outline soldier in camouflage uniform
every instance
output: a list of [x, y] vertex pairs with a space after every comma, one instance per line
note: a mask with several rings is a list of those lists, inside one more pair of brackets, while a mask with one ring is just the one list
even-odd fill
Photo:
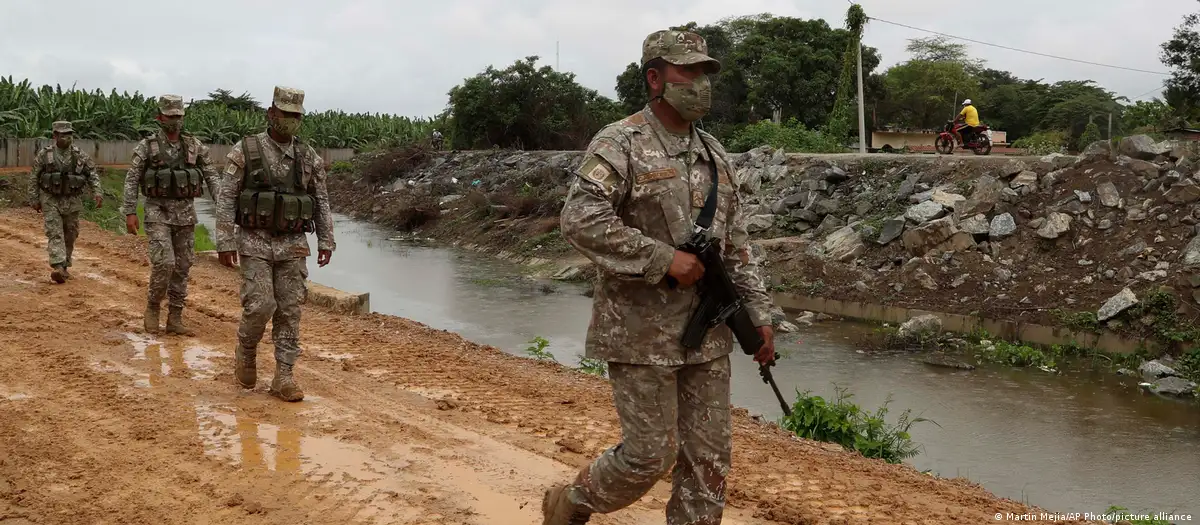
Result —
[[202, 182], [207, 184], [210, 197], [217, 194], [219, 176], [210, 158], [208, 147], [190, 135], [182, 133], [184, 110], [183, 97], [167, 94], [158, 99], [159, 113], [157, 117], [161, 131], [155, 136], [141, 140], [135, 148], [125, 182], [123, 211], [128, 233], [136, 235], [138, 231], [137, 206], [140, 194], [145, 195], [144, 218], [151, 269], [147, 305], [144, 315], [144, 327], [147, 332], [157, 333], [159, 329], [159, 315], [163, 299], [168, 297], [169, 311], [166, 328], [167, 332], [180, 335], [195, 335], [182, 323], [182, 312], [185, 304], [189, 271], [194, 261], [194, 231], [197, 220], [194, 199], [202, 194]]
[[693, 285], [705, 272], [697, 257], [675, 249], [693, 234], [699, 213], [713, 188], [712, 169], [717, 169], [717, 203], [709, 234], [721, 239], [725, 265], [741, 294], [753, 322], [766, 342], [754, 359], [765, 364], [775, 360], [770, 314], [771, 302], [752, 256], [739, 193], [740, 183], [724, 149], [715, 138], [692, 124], [709, 110], [711, 86], [708, 75], [720, 70], [720, 63], [708, 56], [703, 38], [691, 32], [658, 31], [645, 38], [641, 63], [651, 101], [643, 110], [600, 130], [591, 142], [571, 184], [561, 216], [561, 230], [568, 241], [602, 270], [594, 296], [594, 306], [586, 341], [586, 357], [607, 360], [624, 441], [607, 450], [570, 483], [547, 489], [543, 503], [544, 525], [584, 524], [592, 513], [608, 513], [627, 507], [644, 495], [668, 471], [672, 472], [673, 490], [665, 512], [668, 525], [719, 524], [723, 515], [725, 482], [731, 460], [730, 375], [731, 330], [724, 324], [710, 330], [701, 348], [689, 351], [678, 342], [687, 320], [700, 302]]
[[79, 232], [79, 215], [83, 209], [81, 197], [85, 186], [90, 188], [95, 206], [99, 208], [103, 202], [99, 171], [91, 157], [72, 144], [74, 130], [71, 121], [57, 121], [52, 124], [54, 144], [39, 150], [33, 159], [30, 201], [35, 210], [43, 213], [49, 263], [52, 269], [51, 278], [55, 283], [61, 284], [71, 277], [67, 269], [71, 266], [74, 244]]
[[293, 378], [293, 367], [301, 352], [298, 342], [301, 305], [306, 296], [307, 257], [311, 254], [306, 232], [316, 232], [319, 267], [328, 264], [335, 248], [333, 227], [323, 162], [312, 147], [299, 141], [296, 135], [303, 117], [303, 90], [276, 86], [272, 105], [268, 110], [269, 130], [242, 139], [232, 148], [217, 199], [217, 243], [221, 263], [231, 267], [239, 263], [243, 276], [241, 295], [243, 312], [238, 334], [239, 344], [235, 351], [235, 379], [242, 388], [253, 388], [256, 383], [256, 350], [268, 321], [272, 322], [276, 369], [270, 393], [286, 401], [300, 401], [304, 394]]

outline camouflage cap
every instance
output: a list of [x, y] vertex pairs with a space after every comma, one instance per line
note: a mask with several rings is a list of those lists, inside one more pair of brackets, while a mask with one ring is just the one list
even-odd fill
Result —
[[159, 97], [158, 102], [158, 107], [161, 114], [169, 116], [182, 116], [185, 114], [182, 96], [170, 94], [166, 94]]
[[720, 62], [707, 55], [708, 50], [706, 42], [702, 36], [693, 32], [670, 30], [658, 30], [647, 36], [643, 43], [642, 66], [656, 58], [662, 58], [669, 63], [677, 65], [688, 65], [702, 63], [710, 64], [710, 73], [718, 73], [721, 68]]
[[55, 121], [52, 125], [52, 129], [54, 133], [72, 133], [74, 132], [72, 124], [70, 121]]
[[273, 105], [279, 109], [284, 111], [303, 114], [304, 110], [303, 106], [304, 94], [302, 90], [280, 86], [276, 86], [274, 90]]

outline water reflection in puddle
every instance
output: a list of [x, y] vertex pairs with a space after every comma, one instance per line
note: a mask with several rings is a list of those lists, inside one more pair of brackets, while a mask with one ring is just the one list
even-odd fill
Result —
[[205, 454], [244, 468], [270, 471], [286, 476], [298, 476], [326, 486], [336, 494], [360, 505], [354, 516], [362, 518], [385, 517], [391, 520], [416, 518], [418, 514], [412, 509], [399, 506], [392, 502], [401, 494], [411, 493], [416, 489], [413, 476], [404, 472], [412, 464], [407, 459], [398, 458], [382, 459], [364, 447], [329, 438], [308, 436], [296, 429], [257, 421], [245, 415], [236, 414], [236, 409], [218, 404], [197, 403], [195, 407], [199, 434], [204, 446]]
[[0, 400], [17, 401], [31, 398], [32, 396], [25, 393], [12, 391], [0, 384]]
[[108, 373], [119, 373], [133, 378], [135, 387], [143, 388], [160, 386], [166, 377], [200, 380], [212, 379], [216, 374], [213, 358], [220, 356], [219, 352], [203, 346], [173, 341], [162, 341], [139, 334], [127, 333], [123, 335], [129, 340], [133, 351], [130, 361], [147, 361], [149, 370], [145, 371], [124, 364], [106, 360], [92, 362], [92, 369]]

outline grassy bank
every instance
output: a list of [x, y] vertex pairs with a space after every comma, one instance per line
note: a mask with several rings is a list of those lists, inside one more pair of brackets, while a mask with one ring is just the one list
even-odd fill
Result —
[[[94, 223], [106, 230], [118, 233], [125, 233], [125, 217], [120, 210], [123, 198], [125, 170], [105, 169], [101, 178], [101, 188], [103, 196], [102, 206], [97, 208], [89, 198], [84, 198], [84, 210], [80, 218]], [[0, 176], [0, 208], [23, 206], [27, 206], [27, 196], [31, 180], [28, 174]], [[195, 251], [215, 250], [215, 244], [206, 226], [197, 223], [195, 231]], [[143, 206], [139, 201], [137, 209], [140, 224], [144, 215]], [[144, 226], [140, 225], [138, 235], [145, 235]]]

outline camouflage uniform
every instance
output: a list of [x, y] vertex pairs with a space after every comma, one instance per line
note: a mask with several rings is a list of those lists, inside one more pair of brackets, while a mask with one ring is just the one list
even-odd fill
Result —
[[[272, 391], [278, 393], [284, 381], [294, 386], [290, 370], [302, 352], [298, 342], [301, 311], [300, 306], [306, 297], [307, 259], [310, 254], [309, 241], [304, 233], [273, 234], [264, 230], [235, 227], [235, 209], [242, 186], [246, 160], [243, 139], [232, 147], [217, 200], [217, 238], [218, 252], [238, 252], [243, 278], [241, 297], [243, 312], [238, 332], [239, 346], [236, 353], [237, 364], [239, 385], [252, 388], [257, 346], [261, 339], [268, 321], [272, 321], [277, 369]], [[314, 196], [316, 203], [314, 216], [318, 250], [331, 252], [336, 250], [323, 161], [312, 147], [294, 140], [289, 144], [278, 144], [266, 131], [255, 136], [261, 147], [263, 164], [273, 180], [291, 176], [297, 147], [303, 147], [303, 180], [309, 194]], [[302, 113], [303, 91], [276, 86], [273, 105], [285, 111]]]
[[[143, 222], [148, 241], [149, 258], [152, 265], [147, 300], [146, 327], [148, 331], [158, 331], [158, 312], [164, 298], [168, 298], [169, 314], [167, 329], [171, 333], [191, 334], [182, 324], [182, 311], [185, 305], [189, 272], [194, 260], [194, 231], [197, 219], [193, 198], [171, 198], [146, 196]], [[168, 165], [177, 161], [201, 169], [210, 197], [217, 195], [219, 175], [211, 160], [208, 147], [194, 137], [181, 133], [177, 142], [171, 142], [161, 130], [154, 139], [147, 138], [140, 141], [135, 148], [125, 180], [123, 214], [127, 216], [136, 214], [142, 182], [148, 167], [157, 159]], [[159, 110], [162, 115], [183, 117], [185, 113], [183, 99], [177, 95], [163, 95], [158, 100]]]
[[[725, 263], [744, 300], [755, 326], [769, 326], [771, 303], [751, 252], [741, 207], [740, 186], [724, 148], [711, 135], [693, 126], [687, 136], [671, 134], [649, 107], [601, 130], [593, 139], [569, 189], [561, 217], [563, 237], [601, 269], [586, 344], [586, 357], [608, 360], [615, 405], [622, 426], [623, 442], [603, 453], [567, 487], [548, 490], [545, 523], [565, 523], [565, 513], [551, 519], [554, 504], [581, 513], [610, 513], [636, 502], [670, 469], [674, 490], [666, 509], [668, 525], [721, 523], [725, 483], [731, 457], [730, 374], [731, 330], [723, 324], [711, 330], [701, 348], [688, 351], [678, 342], [687, 320], [700, 303], [694, 287], [671, 289], [664, 280], [678, 246], [689, 238], [712, 185], [708, 146], [718, 169], [718, 205], [710, 233], [721, 239]], [[704, 41], [697, 34], [656, 31], [644, 43], [642, 63], [659, 56], [676, 65], [710, 61]]]
[[[93, 196], [101, 196], [100, 173], [92, 158], [73, 144], [66, 150], [50, 145], [38, 151], [33, 160], [31, 171], [32, 181], [29, 198], [31, 203], [39, 203], [43, 214], [49, 264], [54, 270], [52, 276], [57, 283], [70, 276], [66, 269], [71, 266], [74, 244], [79, 232], [79, 214], [83, 211], [82, 191], [58, 195], [43, 190], [39, 176], [46, 172], [66, 172], [74, 162], [76, 173], [84, 175]], [[53, 132], [61, 134], [73, 134], [72, 124], [67, 121], [53, 122]]]

